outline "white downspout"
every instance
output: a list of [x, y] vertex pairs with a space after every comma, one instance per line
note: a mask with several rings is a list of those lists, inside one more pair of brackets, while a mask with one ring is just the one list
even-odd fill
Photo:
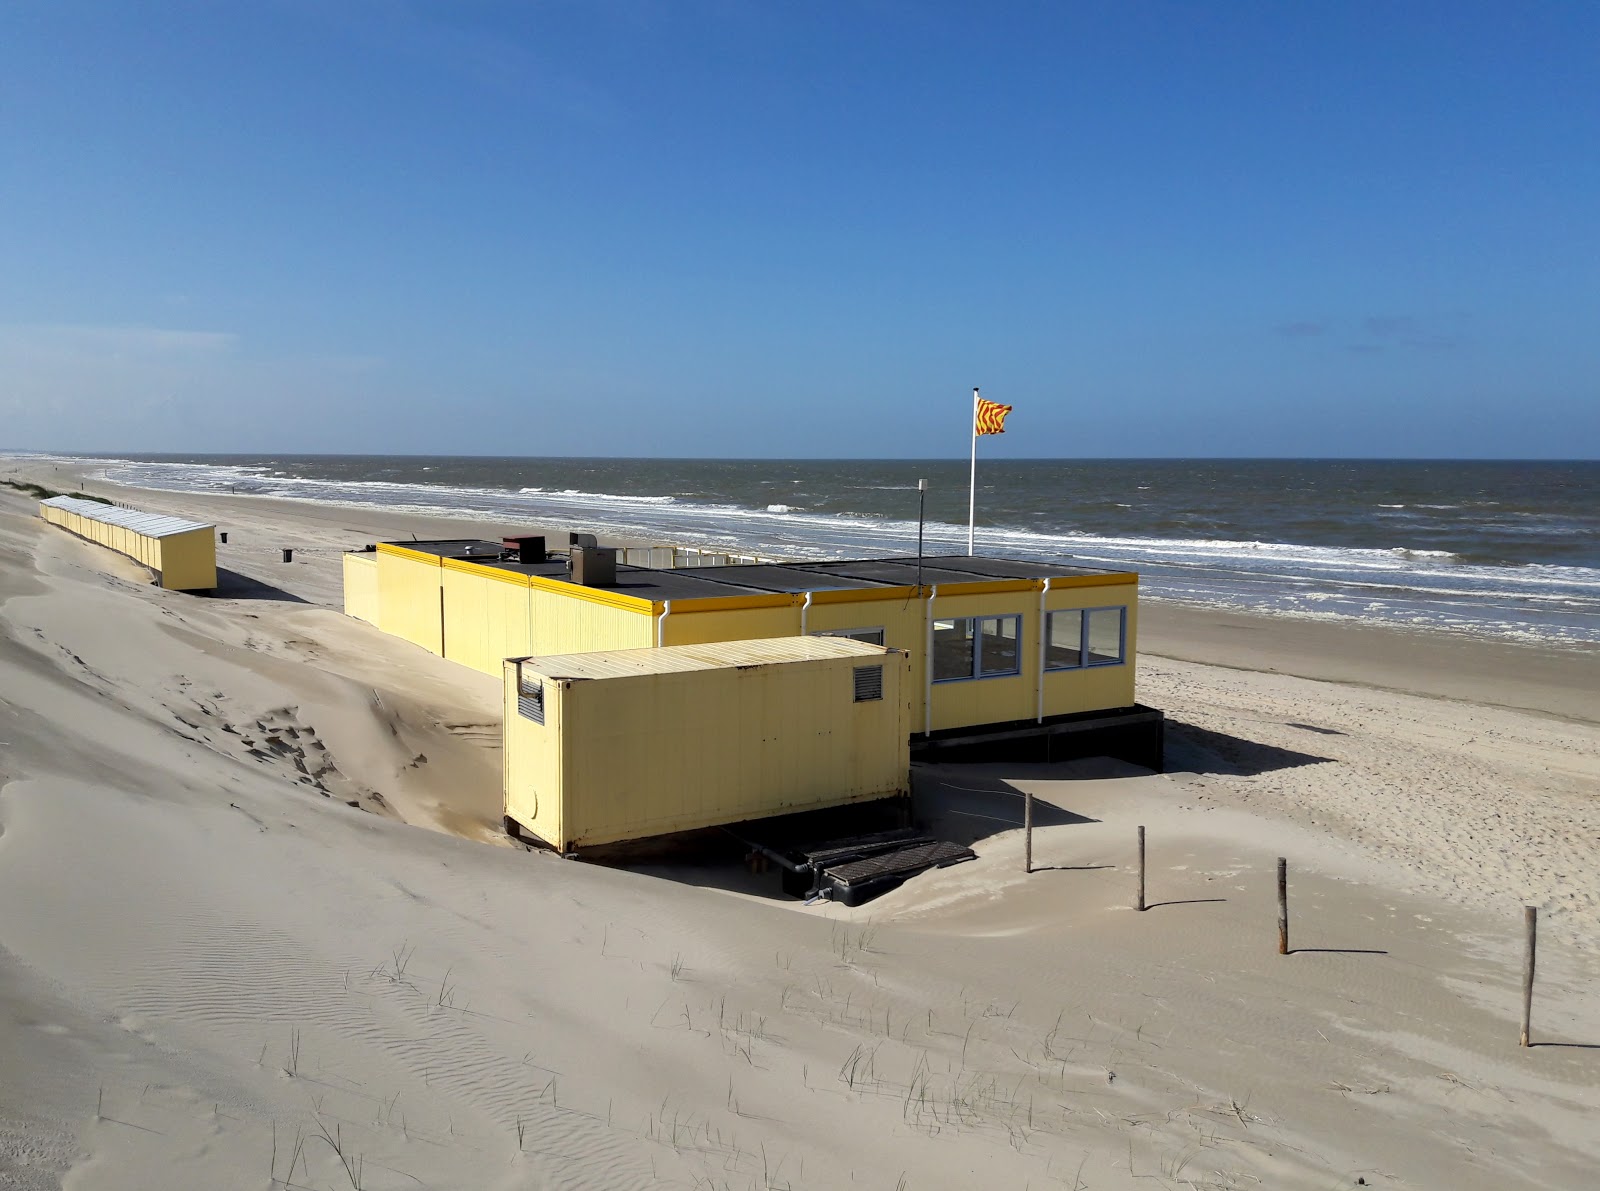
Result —
[[800, 635], [803, 636], [807, 635], [808, 627], [808, 612], [812, 603], [813, 595], [812, 591], [807, 591], [800, 612]]
[[666, 600], [662, 606], [662, 611], [657, 619], [656, 642], [656, 648], [664, 647], [664, 629], [667, 618], [671, 611], [671, 600]]
[[1040, 593], [1039, 606], [1038, 635], [1037, 710], [1036, 722], [1041, 723], [1044, 717], [1044, 686], [1046, 651], [1046, 636], [1047, 618], [1046, 599], [1051, 587], [1052, 577], [1046, 577]]
[[926, 638], [924, 662], [925, 674], [925, 717], [924, 736], [931, 735], [932, 704], [934, 623], [933, 614], [933, 603], [937, 596], [937, 584], [929, 587], [926, 602]]

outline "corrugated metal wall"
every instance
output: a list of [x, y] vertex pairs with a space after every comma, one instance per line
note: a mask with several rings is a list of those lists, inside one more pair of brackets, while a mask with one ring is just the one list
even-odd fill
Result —
[[443, 613], [441, 597], [441, 569], [439, 557], [380, 543], [377, 553], [379, 629], [416, 644], [443, 657]]
[[376, 626], [380, 625], [378, 567], [376, 553], [345, 553], [343, 557], [344, 591], [344, 609], [346, 614]]
[[[603, 591], [553, 583], [548, 586], [535, 586], [530, 589], [530, 634], [528, 654], [549, 654], [648, 647], [654, 645], [655, 622], [650, 602], [623, 597], [610, 597]], [[551, 590], [565, 586], [569, 591]]]
[[[515, 697], [516, 667], [507, 665], [507, 814], [559, 849], [613, 842], [906, 793], [909, 788], [909, 661], [902, 652], [740, 666], [594, 681], [544, 681], [544, 725], [519, 714]], [[856, 702], [853, 671], [861, 665], [883, 665], [883, 698]], [[523, 679], [538, 679], [528, 662]]]
[[530, 622], [530, 591], [526, 574], [476, 566], [455, 560], [445, 560], [442, 573], [444, 604], [444, 639], [445, 657], [499, 678], [506, 658], [526, 655], [531, 651]]

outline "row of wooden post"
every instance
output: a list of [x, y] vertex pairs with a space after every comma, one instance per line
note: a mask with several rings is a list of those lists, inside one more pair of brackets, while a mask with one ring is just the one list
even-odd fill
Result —
[[[1523, 1006], [1520, 1042], [1521, 1047], [1530, 1047], [1531, 1008], [1535, 970], [1537, 932], [1537, 907], [1525, 905], [1525, 959], [1523, 975]], [[1286, 858], [1278, 857], [1276, 866], [1277, 897], [1278, 955], [1290, 955]], [[1135, 909], [1141, 912], [1146, 911], [1146, 827], [1140, 824], [1137, 829], [1137, 889]], [[1031, 874], [1033, 870], [1033, 793], [1024, 792], [1025, 871]]]

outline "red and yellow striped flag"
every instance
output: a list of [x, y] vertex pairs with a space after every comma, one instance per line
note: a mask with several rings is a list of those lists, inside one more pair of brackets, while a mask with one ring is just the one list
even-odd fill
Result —
[[1004, 432], [1004, 420], [1012, 410], [1013, 406], [992, 402], [986, 399], [979, 398], [976, 411], [975, 434], [980, 435], [1000, 434]]

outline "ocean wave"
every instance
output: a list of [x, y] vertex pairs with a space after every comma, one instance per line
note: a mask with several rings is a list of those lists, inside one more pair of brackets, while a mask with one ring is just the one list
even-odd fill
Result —
[[[979, 526], [979, 553], [1069, 560], [1075, 565], [1139, 571], [1146, 596], [1236, 607], [1336, 608], [1359, 619], [1395, 623], [1414, 617], [1509, 623], [1521, 615], [1525, 630], [1557, 640], [1600, 640], [1600, 568], [1510, 562], [1482, 555], [1375, 542], [1364, 546], [1308, 545], [1210, 532], [1211, 518], [1156, 516], [1145, 521], [1157, 533], [1099, 533], [1038, 525], [1038, 508], [1015, 509], [1010, 525]], [[689, 496], [692, 482], [676, 495], [636, 495], [539, 486], [479, 487], [382, 479], [376, 467], [359, 480], [271, 474], [262, 464], [183, 463], [95, 459], [111, 479], [134, 486], [211, 493], [234, 492], [493, 522], [565, 523], [589, 532], [803, 559], [911, 555], [917, 545], [917, 521], [869, 508], [827, 513], [758, 497], [739, 505], [713, 491]], [[925, 526], [926, 554], [965, 554], [967, 525], [933, 521]], [[860, 490], [915, 491], [910, 485], [857, 485]], [[1518, 517], [1513, 531], [1534, 529], [1534, 517]], [[1400, 519], [1370, 521], [1375, 536]]]

